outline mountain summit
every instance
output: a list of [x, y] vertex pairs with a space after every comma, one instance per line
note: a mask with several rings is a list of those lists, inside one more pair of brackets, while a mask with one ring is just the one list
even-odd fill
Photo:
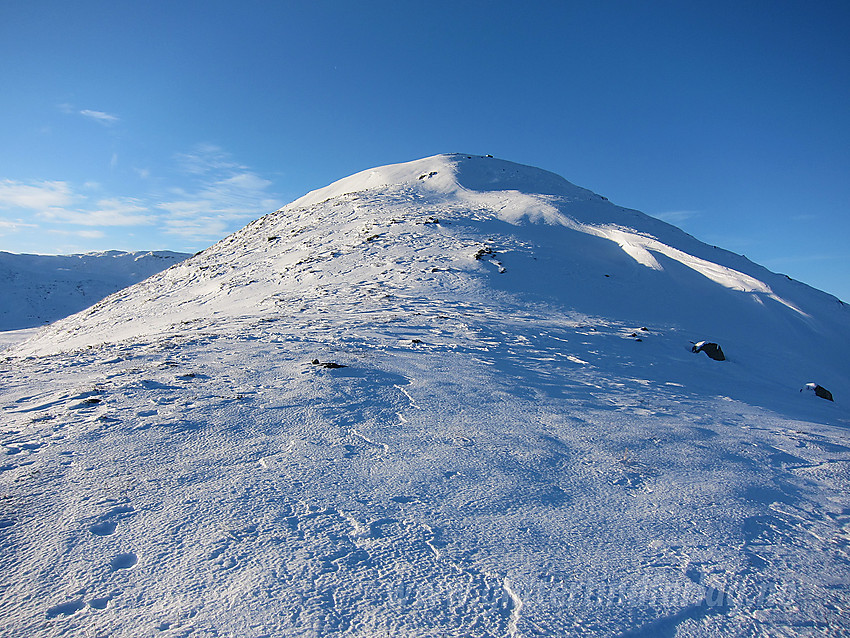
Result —
[[802, 630], [848, 632], [848, 514], [850, 313], [841, 301], [536, 168], [487, 157], [454, 154], [367, 170], [308, 194], [188, 259], [45, 329], [0, 360], [4, 509], [0, 517], [0, 562], [3, 635], [473, 637], [798, 635]]
[[[500, 312], [506, 305], [518, 313], [542, 303], [553, 316], [601, 318], [635, 326], [652, 325], [663, 331], [677, 331], [684, 343], [708, 339], [725, 343], [741, 363], [761, 361], [767, 365], [752, 373], [791, 385], [808, 378], [849, 391], [845, 362], [850, 358], [850, 311], [836, 298], [771, 272], [741, 256], [704, 244], [669, 224], [615, 204], [548, 171], [488, 157], [452, 154], [366, 170], [317, 190], [256, 221], [185, 262], [109, 298], [84, 312], [57, 324], [17, 350], [22, 354], [40, 354], [147, 336], [167, 335], [227, 321], [334, 316], [336, 321], [371, 322], [377, 314], [413, 311], [439, 315], [441, 301], [462, 301]], [[792, 377], [781, 361], [794, 362]]]

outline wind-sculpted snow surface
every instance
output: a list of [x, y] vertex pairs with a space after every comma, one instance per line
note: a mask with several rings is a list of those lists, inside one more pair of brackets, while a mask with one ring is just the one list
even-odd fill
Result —
[[[603, 636], [845, 635], [850, 567], [850, 463], [846, 309], [837, 300], [697, 241], [665, 224], [621, 208], [546, 172], [489, 158], [442, 156], [355, 175], [271, 214], [189, 260], [43, 332], [0, 362], [3, 460], [0, 469], [0, 633], [10, 636]], [[609, 231], [615, 227], [639, 239], [658, 267], [634, 258]], [[726, 362], [690, 352], [690, 340], [721, 342]], [[836, 395], [833, 403], [798, 390], [807, 382], [821, 383]]]

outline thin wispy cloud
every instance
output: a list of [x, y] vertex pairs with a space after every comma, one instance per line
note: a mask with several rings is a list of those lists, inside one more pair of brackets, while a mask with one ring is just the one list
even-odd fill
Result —
[[226, 221], [218, 217], [203, 215], [198, 215], [192, 217], [165, 219], [164, 224], [167, 233], [180, 236], [192, 240], [205, 240], [221, 238], [226, 234], [229, 226]]
[[236, 222], [246, 221], [279, 208], [280, 203], [273, 193], [268, 192], [272, 182], [259, 176], [247, 167], [233, 160], [227, 152], [215, 145], [205, 144], [197, 147], [191, 152], [178, 155], [177, 160], [183, 171], [194, 178], [194, 188], [182, 188], [173, 190], [174, 198], [157, 204], [159, 208], [167, 213], [164, 220], [167, 232], [190, 238], [205, 239], [219, 237]]
[[79, 114], [96, 121], [102, 124], [109, 125], [116, 123], [121, 119], [118, 116], [101, 111], [87, 109], [79, 110]]
[[142, 202], [136, 199], [126, 198], [113, 198], [100, 200], [83, 208], [74, 210], [55, 208], [48, 209], [38, 214], [40, 218], [50, 222], [88, 226], [99, 226], [103, 227], [118, 226], [135, 226], [146, 225], [155, 223], [157, 219], [156, 215], [150, 213], [148, 207]]
[[12, 220], [8, 220], [0, 219], [0, 235], [17, 232], [25, 228], [36, 228], [36, 224], [27, 223], [20, 219]]
[[81, 237], [87, 239], [100, 239], [105, 237], [106, 235], [103, 231], [93, 230], [77, 230], [73, 231], [58, 229], [52, 229], [47, 232], [57, 235], [72, 236]]
[[[69, 183], [60, 181], [45, 181], [30, 183], [24, 183], [12, 180], [1, 180], [0, 185], [0, 209], [29, 211], [35, 219], [53, 223], [89, 226], [127, 226], [149, 224], [155, 222], [156, 216], [150, 213], [146, 204], [140, 200], [129, 198], [105, 198], [92, 201], [82, 193], [77, 193]], [[2, 225], [8, 229], [24, 227], [21, 223], [6, 219]], [[25, 227], [35, 227], [33, 223]]]
[[205, 143], [196, 145], [190, 152], [176, 154], [175, 158], [181, 171], [188, 174], [195, 175], [209, 176], [218, 173], [231, 173], [248, 169], [248, 167], [236, 162], [228, 152], [214, 144]]
[[75, 232], [78, 236], [91, 239], [99, 238], [103, 238], [106, 234], [102, 231], [94, 230], [83, 230]]
[[[110, 237], [110, 229], [123, 228], [125, 233], [136, 227], [143, 227], [197, 242], [214, 241], [235, 230], [248, 221], [279, 208], [282, 203], [271, 190], [273, 183], [232, 158], [229, 153], [217, 146], [206, 144], [175, 157], [181, 182], [180, 186], [132, 197], [111, 197], [98, 182], [86, 182], [79, 186], [63, 181], [30, 181], [0, 180], [0, 234], [9, 234], [28, 229], [95, 240]], [[136, 169], [140, 177], [149, 179], [150, 173], [145, 169]]]
[[0, 209], [21, 208], [36, 211], [57, 207], [69, 206], [74, 200], [72, 189], [68, 183], [60, 181], [41, 181], [26, 183], [7, 179], [0, 181]]

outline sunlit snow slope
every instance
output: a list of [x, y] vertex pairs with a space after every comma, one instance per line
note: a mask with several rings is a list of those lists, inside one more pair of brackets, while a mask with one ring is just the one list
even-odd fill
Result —
[[[841, 635], [850, 629], [845, 613], [850, 575], [850, 413], [850, 312], [839, 300], [571, 184], [555, 174], [489, 157], [443, 155], [354, 174], [256, 221], [207, 250], [48, 328], [6, 353], [2, 364], [3, 458], [0, 527], [0, 628], [4, 635], [221, 636], [636, 636]], [[720, 362], [690, 351], [692, 341], [720, 342], [728, 360]], [[799, 389], [816, 382], [833, 392], [834, 403]]]

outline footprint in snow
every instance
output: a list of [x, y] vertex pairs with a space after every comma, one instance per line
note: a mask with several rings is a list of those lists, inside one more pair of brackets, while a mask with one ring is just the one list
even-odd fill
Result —
[[98, 517], [97, 521], [89, 527], [89, 531], [93, 534], [99, 536], [108, 536], [114, 533], [117, 527], [117, 521], [125, 518], [135, 512], [134, 508], [129, 505], [119, 505], [111, 509], [107, 512]]
[[97, 523], [89, 527], [89, 530], [92, 534], [100, 536], [106, 536], [110, 535], [114, 533], [117, 527], [117, 523], [114, 521], [102, 521], [104, 522]]
[[37, 441], [29, 441], [23, 443], [19, 442], [3, 444], [5, 455], [11, 456], [19, 454], [25, 451], [31, 453], [35, 452], [45, 445], [45, 442]]
[[133, 568], [138, 562], [138, 558], [135, 553], [129, 552], [131, 553], [124, 553], [116, 555], [110, 562], [110, 567], [113, 571], [129, 569]]
[[411, 503], [417, 501], [416, 497], [406, 496], [395, 496], [389, 499], [397, 503], [404, 504]]
[[103, 598], [95, 598], [90, 600], [88, 604], [92, 609], [102, 610], [106, 608], [110, 599], [108, 596]]
[[48, 608], [45, 616], [49, 619], [55, 618], [60, 615], [69, 616], [84, 608], [85, 604], [82, 598], [70, 601]]
[[141, 380], [142, 387], [147, 390], [172, 390], [181, 389], [177, 386], [175, 386], [161, 383], [161, 382], [149, 379]]

